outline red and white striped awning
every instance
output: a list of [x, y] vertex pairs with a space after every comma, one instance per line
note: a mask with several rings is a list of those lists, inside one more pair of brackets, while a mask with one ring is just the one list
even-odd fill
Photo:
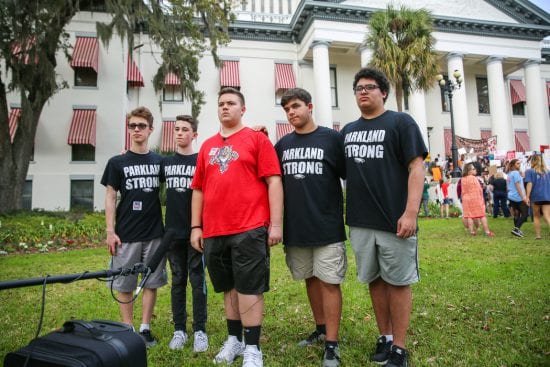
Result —
[[293, 69], [292, 64], [285, 64], [275, 63], [275, 72], [276, 90], [285, 89], [296, 88], [296, 82]]
[[181, 84], [181, 82], [178, 76], [172, 72], [170, 72], [165, 76], [165, 80], [164, 82], [165, 86], [180, 86]]
[[19, 108], [12, 108], [9, 115], [9, 128], [10, 140], [12, 144], [14, 139], [15, 134], [18, 124], [21, 113], [21, 109]]
[[276, 125], [276, 137], [277, 141], [279, 140], [286, 135], [293, 132], [295, 130], [293, 126], [290, 123], [286, 122], [277, 122]]
[[515, 150], [518, 152], [523, 152], [530, 151], [530, 147], [529, 138], [527, 131], [516, 130], [514, 131], [515, 143]]
[[128, 58], [127, 67], [127, 80], [128, 86], [133, 87], [144, 87], [144, 84], [142, 75], [138, 67], [133, 59]]
[[76, 37], [76, 41], [72, 58], [70, 65], [73, 68], [91, 68], [98, 72], [98, 59], [99, 51], [98, 42], [96, 37]]
[[546, 84], [546, 89], [548, 102], [548, 106], [550, 106], [550, 82], [547, 81]]
[[522, 82], [521, 80], [510, 80], [510, 88], [511, 98], [512, 104], [514, 104], [522, 102], [526, 102], [526, 96], [525, 87]]
[[487, 140], [487, 139], [491, 138], [492, 134], [492, 130], [490, 129], [480, 129], [480, 135], [481, 139]]
[[225, 60], [222, 67], [220, 71], [220, 87], [231, 87], [240, 88], [239, 65], [239, 61], [233, 61]]
[[[28, 39], [24, 44], [22, 48], [21, 42], [16, 42], [12, 44], [12, 53], [17, 59], [22, 60], [24, 64], [29, 64], [30, 55], [29, 54], [37, 39], [33, 36]], [[38, 57], [36, 54], [34, 64], [38, 63]]]
[[163, 121], [161, 146], [160, 150], [163, 152], [176, 152], [176, 143], [174, 139], [173, 130], [174, 132], [175, 121]]
[[128, 129], [128, 117], [126, 116], [124, 124], [125, 128], [125, 139], [124, 150], [129, 150], [131, 146], [131, 139], [130, 132]]
[[67, 143], [71, 145], [74, 144], [87, 144], [95, 146], [96, 142], [96, 109], [74, 109]]

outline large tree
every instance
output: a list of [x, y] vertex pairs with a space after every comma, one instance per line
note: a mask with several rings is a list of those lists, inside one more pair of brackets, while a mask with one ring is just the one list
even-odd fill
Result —
[[[228, 42], [227, 27], [231, 19], [231, 0], [26, 0], [0, 0], [0, 63], [3, 67], [0, 77], [0, 213], [6, 213], [21, 208], [21, 196], [28, 169], [38, 122], [45, 103], [58, 91], [68, 85], [56, 72], [57, 62], [56, 53], [64, 54], [70, 60], [70, 46], [65, 28], [80, 9], [90, 9], [98, 6], [111, 15], [109, 23], [97, 23], [97, 33], [105, 46], [115, 37], [122, 42], [127, 42], [129, 51], [133, 49], [135, 31], [147, 33], [152, 42], [160, 47], [162, 54], [162, 62], [152, 82], [156, 90], [162, 89], [165, 75], [169, 72], [175, 73], [182, 82], [184, 97], [192, 103], [193, 114], [197, 116], [203, 101], [203, 93], [194, 88], [199, 77], [198, 62], [203, 52], [211, 51], [217, 64], [216, 50], [219, 45]], [[21, 106], [20, 120], [12, 143], [8, 126], [9, 111], [7, 98], [10, 93], [17, 95]]]
[[435, 76], [438, 72], [437, 63], [437, 58], [434, 48], [435, 38], [431, 35], [433, 28], [433, 22], [430, 12], [424, 9], [413, 10], [403, 6], [399, 9], [395, 8], [389, 4], [386, 9], [373, 13], [368, 23], [368, 31], [363, 44], [373, 50], [373, 56], [368, 65], [383, 71], [395, 88], [398, 111], [402, 111], [402, 103], [404, 95], [408, 95], [415, 90], [422, 90], [426, 91], [432, 87], [435, 80]]

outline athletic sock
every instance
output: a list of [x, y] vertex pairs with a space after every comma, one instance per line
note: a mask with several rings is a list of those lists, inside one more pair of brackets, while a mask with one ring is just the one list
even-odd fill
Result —
[[150, 324], [147, 324], [143, 323], [141, 324], [139, 329], [140, 333], [144, 331], [145, 330], [150, 330]]
[[321, 334], [326, 335], [326, 325], [324, 324], [317, 324], [316, 327], [316, 331]]
[[227, 323], [228, 335], [237, 337], [238, 340], [242, 342], [242, 338], [243, 328], [241, 320], [233, 320], [227, 319]]
[[256, 326], [244, 327], [244, 336], [245, 344], [248, 345], [256, 345], [260, 350], [260, 343], [261, 325]]

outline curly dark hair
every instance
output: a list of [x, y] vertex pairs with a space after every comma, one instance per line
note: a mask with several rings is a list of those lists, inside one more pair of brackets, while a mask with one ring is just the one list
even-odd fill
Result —
[[366, 67], [359, 70], [355, 75], [353, 83], [353, 87], [354, 91], [359, 80], [363, 78], [375, 80], [381, 92], [386, 92], [386, 96], [383, 98], [385, 103], [390, 91], [390, 85], [389, 81], [384, 73], [379, 70], [372, 68]]

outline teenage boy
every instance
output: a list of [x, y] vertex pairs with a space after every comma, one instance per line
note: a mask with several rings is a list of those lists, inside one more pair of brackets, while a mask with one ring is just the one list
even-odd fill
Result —
[[[107, 164], [101, 182], [106, 187], [105, 208], [107, 243], [111, 257], [111, 269], [130, 268], [137, 263], [148, 263], [160, 244], [163, 230], [159, 192], [160, 182], [159, 177], [161, 156], [149, 150], [148, 139], [153, 130], [153, 116], [146, 107], [138, 107], [128, 114], [128, 130], [131, 136], [131, 147], [126, 153], [112, 157]], [[142, 322], [138, 331], [147, 347], [154, 346], [157, 342], [149, 330], [156, 299], [157, 289], [167, 283], [165, 271], [165, 259], [163, 259], [155, 271], [149, 277], [144, 286], [142, 301]], [[137, 286], [137, 275], [120, 276], [112, 280], [112, 288], [118, 292], [122, 322], [133, 326], [133, 292]], [[120, 203], [116, 205], [118, 191], [120, 195]]]
[[[215, 292], [224, 292], [224, 308], [227, 321], [228, 337], [220, 351], [214, 358], [214, 363], [232, 363], [237, 356], [243, 355], [243, 367], [263, 367], [263, 358], [259, 343], [264, 306], [263, 293], [269, 290], [269, 246], [279, 243], [281, 239], [281, 225], [283, 194], [279, 163], [273, 146], [264, 134], [245, 127], [242, 123], [242, 117], [246, 110], [244, 96], [235, 88], [223, 88], [218, 95], [218, 115], [221, 125], [220, 132], [205, 141], [200, 149], [193, 181], [191, 243], [199, 251], [203, 252]], [[244, 331], [244, 345], [242, 340]]]
[[417, 248], [417, 217], [422, 196], [424, 176], [424, 160], [427, 155], [427, 150], [417, 124], [408, 114], [385, 110], [384, 105], [389, 93], [389, 82], [384, 74], [374, 69], [363, 68], [354, 77], [353, 88], [361, 116], [358, 120], [347, 124], [343, 129], [347, 176], [346, 193], [346, 220], [350, 230], [350, 239], [355, 255], [359, 281], [368, 284], [378, 328], [380, 333], [373, 360], [388, 367], [407, 366], [407, 352], [405, 348], [405, 340], [412, 307], [412, 296], [411, 285], [419, 280]]
[[207, 309], [207, 299], [203, 255], [190, 245], [191, 207], [191, 182], [195, 171], [197, 155], [193, 150], [192, 143], [197, 136], [197, 129], [198, 121], [189, 115], [181, 115], [176, 117], [173, 133], [176, 144], [176, 153], [163, 159], [161, 163], [161, 181], [166, 182], [166, 213], [165, 226], [167, 230], [173, 230], [175, 234], [174, 240], [167, 255], [172, 273], [171, 302], [175, 331], [168, 347], [173, 350], [182, 349], [188, 339], [186, 328], [187, 318], [186, 297], [187, 280], [189, 276], [192, 292], [194, 342], [193, 347], [194, 352], [205, 352], [208, 347], [208, 337], [206, 333]]
[[345, 161], [343, 143], [340, 134], [332, 129], [316, 125], [312, 116], [313, 105], [310, 93], [300, 87], [285, 91], [280, 102], [290, 123], [296, 130], [283, 137], [275, 146], [283, 170], [284, 205], [283, 242], [285, 246], [286, 261], [294, 280], [305, 280], [307, 293], [316, 326], [315, 331], [307, 338], [299, 343], [299, 346], [306, 346], [325, 339], [325, 348], [322, 367], [336, 367], [340, 365], [340, 355], [338, 345], [338, 334], [342, 308], [342, 297], [340, 285], [343, 281], [347, 267], [347, 260], [344, 242], [346, 238], [343, 217], [343, 193], [340, 179], [345, 177]]

